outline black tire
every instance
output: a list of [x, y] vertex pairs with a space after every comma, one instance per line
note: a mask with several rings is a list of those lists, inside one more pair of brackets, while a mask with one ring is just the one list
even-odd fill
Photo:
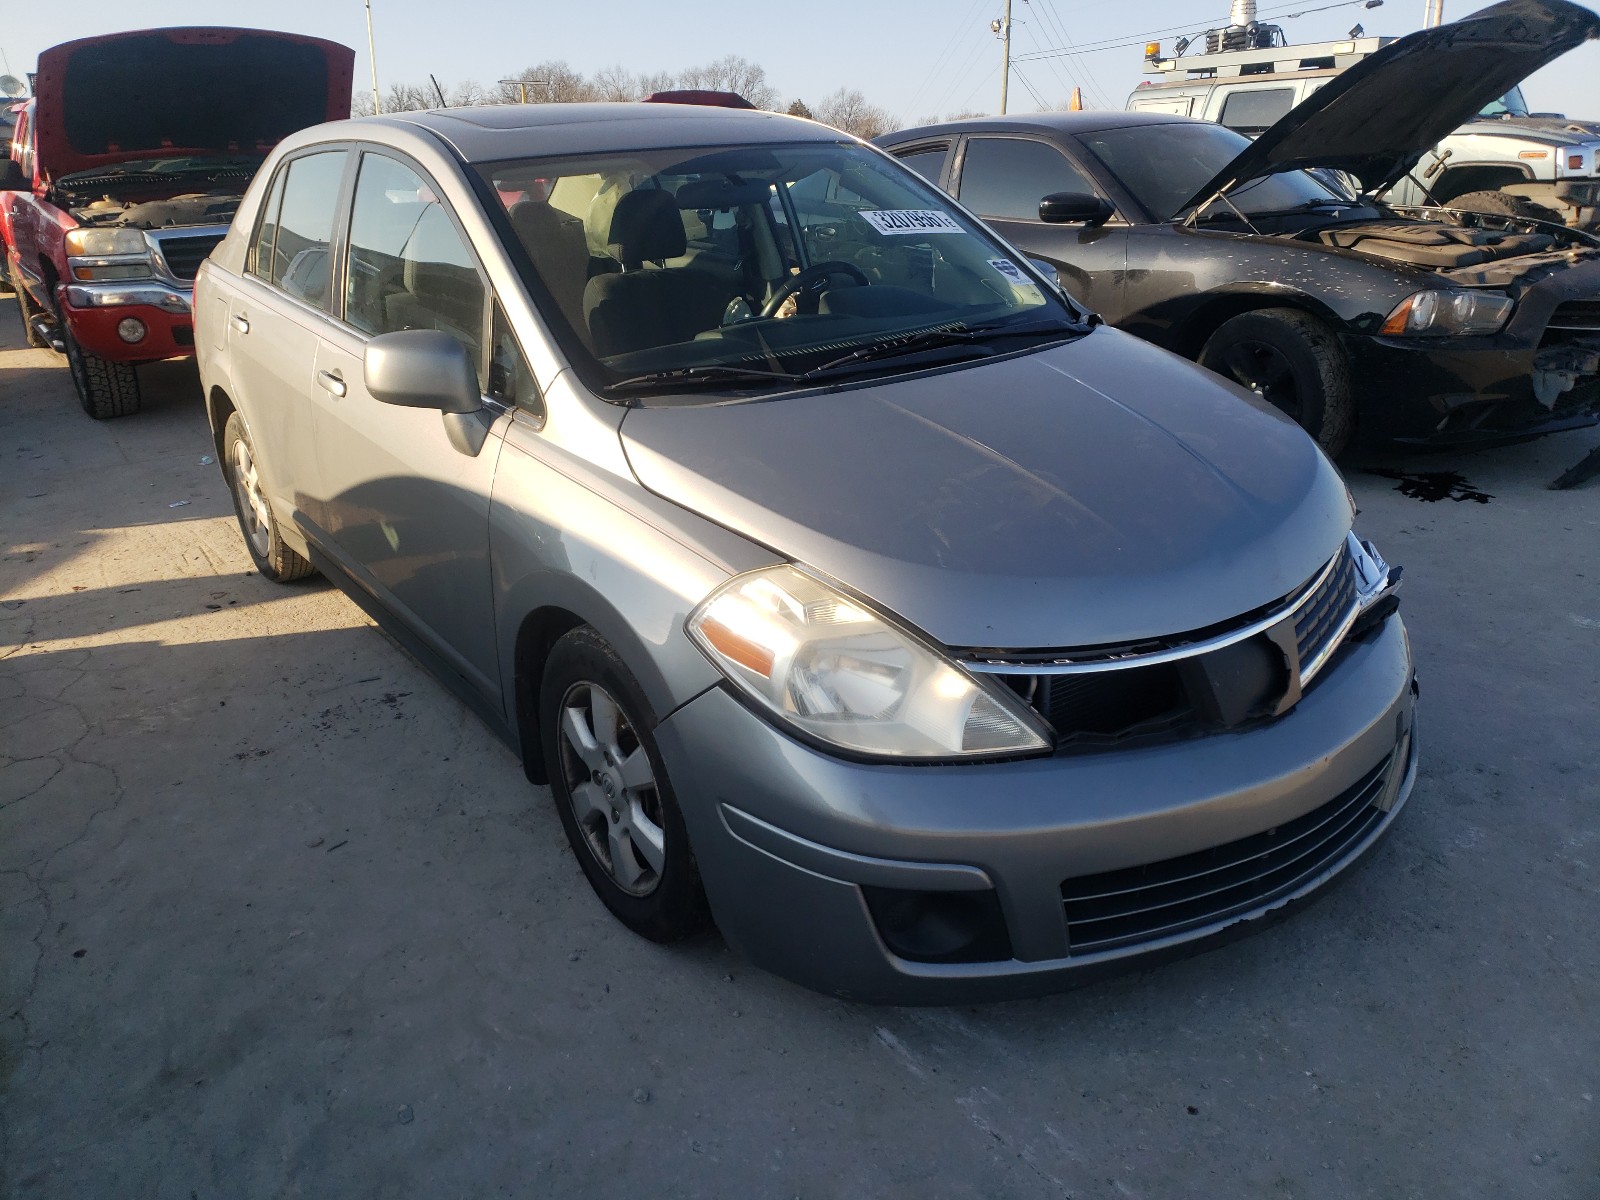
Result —
[[1566, 224], [1562, 214], [1527, 197], [1495, 190], [1485, 190], [1466, 193], [1456, 197], [1447, 203], [1446, 207], [1487, 214], [1498, 215], [1551, 222], [1558, 225]]
[[18, 274], [13, 269], [8, 271], [12, 288], [16, 295], [25, 338], [28, 346], [41, 349], [49, 347], [49, 343], [34, 330], [33, 320], [42, 311], [34, 302]]
[[[596, 895], [625, 926], [649, 940], [665, 943], [683, 940], [708, 926], [709, 914], [687, 832], [653, 736], [655, 718], [637, 680], [607, 642], [593, 629], [584, 625], [564, 635], [551, 650], [540, 690], [540, 730], [550, 788], [571, 847]], [[567, 731], [569, 707], [593, 743], [588, 762]], [[649, 786], [630, 787], [625, 781], [629, 763], [649, 766]], [[617, 711], [606, 743], [604, 723], [596, 716], [602, 696], [615, 704]], [[651, 864], [646, 848], [654, 845], [659, 834], [659, 868]], [[630, 889], [619, 879], [640, 870]]]
[[1296, 309], [1274, 308], [1245, 312], [1223, 323], [1207, 340], [1198, 358], [1199, 364], [1242, 385], [1278, 407], [1308, 431], [1331, 458], [1345, 450], [1355, 427], [1351, 368], [1334, 332], [1318, 318]]
[[314, 574], [314, 568], [309, 561], [283, 542], [275, 515], [258, 482], [258, 461], [248, 431], [239, 415], [235, 412], [230, 414], [225, 427], [222, 448], [222, 469], [233, 497], [236, 514], [247, 550], [262, 577], [272, 582], [289, 583]]
[[75, 389], [84, 411], [96, 421], [132, 415], [140, 411], [142, 400], [136, 369], [132, 364], [107, 360], [83, 350], [74, 337], [68, 323], [58, 317], [57, 324]]

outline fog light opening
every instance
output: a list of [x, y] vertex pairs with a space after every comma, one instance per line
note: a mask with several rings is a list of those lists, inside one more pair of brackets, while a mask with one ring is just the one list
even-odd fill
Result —
[[144, 323], [136, 318], [129, 317], [120, 321], [115, 329], [120, 339], [129, 344], [134, 344], [143, 340], [148, 332]]
[[916, 891], [865, 886], [861, 887], [881, 939], [893, 954], [911, 961], [937, 963], [1003, 961], [1013, 956], [998, 896], [993, 890], [973, 891]]

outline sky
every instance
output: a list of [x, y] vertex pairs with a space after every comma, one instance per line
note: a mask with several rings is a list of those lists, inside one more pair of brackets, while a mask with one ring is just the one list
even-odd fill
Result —
[[[738, 5], [612, 0], [557, 4], [534, 0], [371, 0], [380, 84], [424, 82], [431, 71], [446, 88], [468, 78], [487, 84], [546, 59], [563, 59], [585, 75], [615, 64], [637, 73], [679, 70], [735, 53], [762, 65], [783, 97], [813, 102], [842, 87], [857, 89], [902, 125], [959, 111], [999, 111], [1001, 46], [989, 29], [1005, 0], [805, 0], [799, 4]], [[1010, 110], [1016, 112], [1063, 105], [1073, 86], [1082, 86], [1088, 106], [1120, 108], [1141, 79], [1142, 42], [1150, 31], [1165, 30], [1165, 50], [1179, 34], [1227, 23], [1228, 0], [1134, 0], [1090, 6], [1059, 0], [1013, 0], [1013, 57], [1044, 50], [1116, 41], [1140, 43], [1098, 52], [1018, 62], [1010, 83]], [[329, 38], [356, 48], [358, 87], [371, 80], [363, 0], [232, 0], [162, 0], [144, 7], [119, 0], [80, 0], [70, 5], [37, 0], [10, 0], [0, 31], [0, 67], [18, 75], [33, 68], [39, 50], [75, 38], [126, 29], [143, 14], [154, 24], [231, 24], [291, 30]], [[1342, 38], [1358, 20], [1369, 35], [1401, 35], [1421, 27], [1425, 0], [1390, 0], [1374, 10], [1353, 3], [1289, 20], [1282, 14], [1324, 6], [1333, 0], [1258, 0], [1262, 19], [1281, 23], [1291, 43]], [[1589, 42], [1523, 84], [1531, 108], [1600, 120], [1600, 42]], [[1462, 16], [1482, 5], [1446, 0], [1446, 19]]]

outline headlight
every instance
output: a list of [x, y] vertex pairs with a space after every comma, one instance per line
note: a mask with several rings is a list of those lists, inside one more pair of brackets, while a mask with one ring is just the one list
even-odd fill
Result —
[[792, 566], [783, 565], [735, 577], [711, 594], [687, 619], [687, 633], [734, 684], [781, 720], [818, 739], [850, 751], [903, 758], [943, 758], [1035, 752], [1049, 749], [1049, 740], [1019, 703], [987, 689], [930, 646]]
[[1515, 304], [1511, 298], [1496, 292], [1427, 290], [1408, 296], [1388, 315], [1381, 328], [1381, 333], [1395, 335], [1492, 335], [1503, 327]]
[[70, 256], [101, 257], [117, 255], [146, 255], [150, 249], [141, 231], [127, 228], [80, 228], [69, 231], [65, 236], [66, 251]]
[[121, 228], [78, 228], [68, 232], [64, 238], [72, 277], [80, 281], [100, 281], [148, 278], [154, 273], [149, 245], [140, 230]]

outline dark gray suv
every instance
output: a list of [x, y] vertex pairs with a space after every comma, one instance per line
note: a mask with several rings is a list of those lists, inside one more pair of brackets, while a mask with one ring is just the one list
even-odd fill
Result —
[[1048, 990], [1095, 969], [1197, 944], [1310, 893], [1357, 859], [1390, 825], [1414, 781], [1413, 672], [1390, 567], [1352, 532], [1349, 494], [1321, 452], [1291, 421], [1191, 364], [1097, 323], [963, 209], [882, 153], [815, 123], [749, 111], [642, 104], [452, 110], [323, 125], [287, 140], [267, 162], [197, 284], [197, 344], [209, 414], [248, 545], [263, 575], [286, 582], [319, 568], [377, 616], [496, 728], [552, 793], [577, 856], [599, 896], [627, 926], [657, 941], [684, 937], [711, 919], [749, 959], [808, 985], [858, 999], [940, 1001]]

